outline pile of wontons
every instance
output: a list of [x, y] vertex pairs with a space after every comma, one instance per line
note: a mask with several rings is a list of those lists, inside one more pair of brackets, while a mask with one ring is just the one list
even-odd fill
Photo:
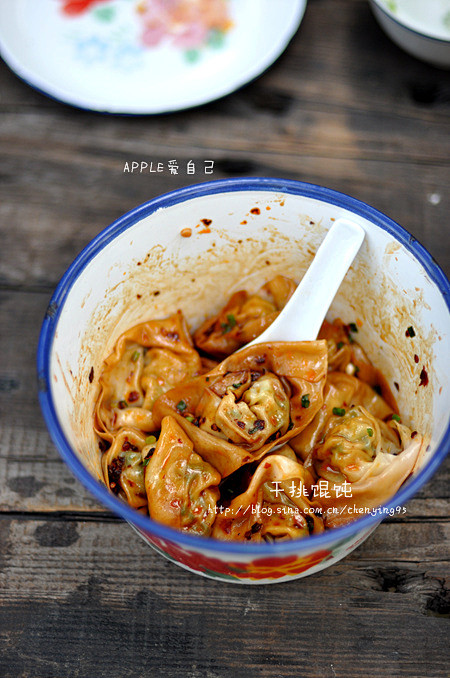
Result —
[[371, 363], [355, 339], [358, 325], [324, 322], [318, 340], [307, 342], [273, 342], [242, 348], [268, 328], [295, 290], [295, 282], [278, 275], [255, 294], [237, 291], [217, 315], [207, 319], [191, 338], [181, 310], [166, 319], [148, 321], [132, 328], [119, 337], [113, 353], [105, 360], [95, 414], [95, 429], [100, 439], [104, 479], [111, 491], [158, 522], [194, 534], [229, 540], [260, 542], [303, 537], [350, 522], [387, 501], [421, 462], [425, 439], [401, 423], [396, 404], [383, 376]]

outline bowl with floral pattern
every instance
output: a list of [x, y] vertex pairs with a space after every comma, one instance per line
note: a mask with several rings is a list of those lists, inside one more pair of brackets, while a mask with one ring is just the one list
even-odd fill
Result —
[[[216, 181], [190, 186], [150, 200], [115, 221], [90, 242], [65, 273], [52, 298], [42, 326], [38, 352], [39, 397], [44, 417], [56, 447], [79, 481], [91, 491], [98, 501], [128, 522], [151, 547], [165, 557], [192, 572], [223, 581], [244, 584], [278, 583], [313, 574], [339, 561], [366, 539], [384, 517], [405, 512], [404, 503], [430, 479], [449, 450], [449, 410], [450, 392], [448, 356], [450, 286], [447, 279], [426, 250], [400, 226], [375, 209], [347, 195], [312, 184], [272, 178], [247, 178]], [[401, 418], [411, 440], [420, 434], [426, 442], [421, 461], [393, 493], [386, 484], [381, 504], [357, 513], [351, 521], [337, 522], [326, 529], [289, 539], [254, 540], [255, 528], [244, 540], [228, 540], [175, 528], [149, 516], [147, 510], [136, 510], [106, 486], [102, 468], [102, 451], [94, 424], [105, 356], [110, 355], [119, 337], [130, 328], [153, 318], [166, 318], [181, 308], [191, 331], [201, 326], [207, 315], [218, 311], [230, 295], [241, 289], [256, 290], [278, 275], [300, 280], [328, 229], [340, 216], [358, 222], [366, 232], [365, 241], [331, 306], [328, 319], [341, 318], [369, 358], [382, 372], [396, 398]], [[303, 398], [301, 408], [313, 404], [312, 390], [310, 400]], [[178, 416], [186, 409], [177, 403]], [[232, 322], [223, 328], [224, 336]]]

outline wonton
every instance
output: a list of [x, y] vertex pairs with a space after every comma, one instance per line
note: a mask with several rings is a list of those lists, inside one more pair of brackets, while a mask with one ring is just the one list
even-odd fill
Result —
[[259, 291], [250, 296], [245, 290], [236, 292], [220, 312], [212, 318], [208, 318], [194, 334], [194, 342], [197, 348], [219, 359], [223, 359], [261, 334], [276, 318], [296, 289], [296, 282], [279, 275], [261, 287]]
[[271, 342], [244, 347], [272, 323], [295, 290], [295, 282], [278, 275], [253, 295], [245, 291], [236, 292], [220, 312], [203, 323], [192, 336], [180, 311], [165, 319], [141, 323], [120, 336], [105, 363], [99, 381], [100, 392], [95, 409], [95, 430], [99, 434], [104, 479], [112, 493], [160, 523], [192, 534], [243, 542], [269, 542], [302, 538], [348, 523], [386, 503], [420, 465], [426, 444], [425, 438], [401, 423], [398, 408], [387, 381], [355, 340], [358, 325], [324, 321], [316, 342]]

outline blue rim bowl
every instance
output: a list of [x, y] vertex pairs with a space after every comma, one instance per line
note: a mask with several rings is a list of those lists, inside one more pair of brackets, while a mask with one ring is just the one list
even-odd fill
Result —
[[95, 497], [98, 501], [140, 530], [187, 547], [207, 550], [219, 553], [250, 554], [263, 557], [295, 551], [299, 553], [349, 537], [367, 528], [375, 526], [389, 510], [401, 506], [416, 493], [434, 474], [450, 449], [450, 420], [443, 437], [431, 459], [412, 479], [402, 486], [395, 496], [381, 508], [383, 512], [375, 512], [344, 526], [302, 539], [291, 540], [279, 543], [244, 544], [220, 541], [210, 537], [193, 536], [163, 525], [136, 511], [115, 496], [86, 469], [64, 434], [56, 413], [51, 389], [50, 370], [51, 351], [60, 314], [71, 288], [90, 261], [113, 239], [139, 221], [159, 209], [211, 194], [244, 191], [269, 191], [289, 194], [311, 198], [352, 211], [386, 231], [395, 238], [418, 260], [438, 289], [450, 311], [450, 283], [439, 266], [425, 248], [401, 226], [374, 208], [348, 195], [313, 184], [291, 180], [255, 177], [251, 178], [237, 178], [213, 181], [182, 188], [155, 198], [133, 209], [115, 221], [98, 234], [79, 254], [63, 276], [50, 301], [40, 333], [37, 355], [39, 401], [51, 438], [62, 457], [74, 474]]

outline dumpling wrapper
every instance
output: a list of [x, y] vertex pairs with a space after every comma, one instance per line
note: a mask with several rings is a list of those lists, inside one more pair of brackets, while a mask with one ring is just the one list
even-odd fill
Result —
[[[188, 434], [200, 455], [211, 464], [225, 477], [247, 463], [259, 460], [275, 446], [279, 446], [298, 434], [309, 424], [322, 405], [324, 385], [327, 373], [327, 349], [325, 341], [307, 342], [276, 342], [248, 347], [229, 357], [210, 372], [172, 389], [157, 400], [153, 409], [154, 422], [157, 426], [167, 414], [171, 414]], [[251, 389], [260, 379], [263, 383], [268, 398], [260, 398], [260, 408], [255, 412], [255, 404], [258, 400], [257, 394]], [[263, 433], [269, 419], [277, 420], [270, 431], [276, 430], [269, 438]], [[244, 421], [240, 409], [249, 416], [257, 416], [251, 427]], [[289, 403], [289, 424], [285, 411], [278, 405]], [[228, 424], [226, 435], [221, 430], [226, 420]], [[251, 394], [247, 398], [250, 404], [245, 402], [245, 393]], [[233, 402], [242, 407], [234, 407]], [[233, 438], [228, 437], [231, 430]]]
[[112, 492], [126, 501], [134, 508], [143, 512], [147, 513], [147, 497], [144, 484], [144, 467], [143, 460], [146, 454], [150, 450], [150, 446], [146, 444], [146, 437], [139, 431], [132, 428], [124, 428], [117, 433], [110, 447], [102, 456], [102, 466], [103, 474], [106, 484]]
[[143, 431], [150, 432], [158, 430], [153, 421], [152, 408], [157, 398], [175, 385], [204, 372], [200, 357], [194, 348], [182, 313], [179, 311], [167, 319], [150, 321], [137, 325], [121, 335], [116, 344], [114, 351], [105, 361], [105, 366], [99, 381], [101, 390], [96, 406], [96, 431], [103, 438], [112, 440], [113, 432], [123, 427], [133, 426]]
[[292, 439], [290, 443], [298, 456], [305, 461], [312, 450], [316, 447], [323, 436], [328, 423], [333, 416], [333, 408], [342, 408], [347, 409], [353, 406], [361, 405], [371, 414], [379, 419], [385, 419], [394, 413], [392, 407], [386, 403], [382, 397], [368, 385], [357, 378], [341, 372], [330, 372], [328, 374], [323, 396], [323, 404], [313, 420], [299, 435]]
[[193, 443], [185, 432], [177, 423], [173, 417], [167, 416], [161, 422], [161, 432], [155, 450], [147, 466], [145, 473], [145, 487], [147, 492], [149, 513], [151, 518], [165, 525], [184, 531], [205, 536], [209, 535], [216, 516], [216, 503], [220, 494], [217, 486], [221, 480], [220, 474], [195, 451]]
[[328, 371], [338, 371], [349, 374], [356, 374], [358, 379], [372, 387], [379, 389], [383, 398], [393, 411], [398, 414], [397, 403], [385, 378], [379, 369], [373, 366], [365, 352], [355, 339], [355, 335], [351, 333], [350, 326], [345, 324], [340, 319], [336, 319], [332, 324], [325, 320], [319, 332], [318, 338], [327, 340], [328, 348]]
[[246, 491], [235, 497], [224, 511], [217, 516], [214, 526], [212, 536], [222, 540], [245, 541], [268, 541], [306, 537], [313, 533], [323, 532], [323, 521], [319, 514], [321, 510], [320, 504], [310, 501], [308, 494], [313, 478], [295, 458], [295, 453], [286, 445], [283, 450], [265, 457], [259, 464]]
[[388, 501], [420, 464], [426, 445], [425, 438], [394, 420], [387, 424], [369, 414], [364, 408], [360, 407], [346, 414], [342, 421], [331, 426], [322, 443], [312, 454], [312, 461], [314, 468], [320, 479], [320, 495], [319, 500], [324, 509], [324, 518], [326, 527], [335, 527], [346, 524], [366, 514], [358, 509], [372, 510]]
[[279, 275], [261, 287], [259, 291], [252, 295], [244, 291], [239, 291], [234, 294], [222, 310], [215, 316], [206, 320], [194, 333], [194, 343], [201, 350], [220, 359], [225, 358], [260, 335], [276, 318], [296, 289], [296, 283], [290, 279]]

